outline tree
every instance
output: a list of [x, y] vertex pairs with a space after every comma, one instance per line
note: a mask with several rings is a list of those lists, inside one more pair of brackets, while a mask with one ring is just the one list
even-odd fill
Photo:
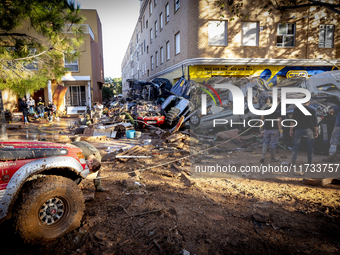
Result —
[[[64, 53], [71, 58], [77, 57], [79, 53], [74, 51], [82, 42], [82, 34], [81, 27], [75, 25], [82, 23], [83, 18], [80, 14], [80, 8], [68, 0], [0, 0], [0, 42], [0, 89], [10, 88], [20, 97], [24, 95], [28, 92], [32, 93], [37, 90], [46, 86], [48, 80], [58, 80], [64, 75], [67, 70], [63, 65]], [[24, 29], [28, 26], [35, 31], [35, 34]]]
[[[2, 89], [11, 89], [20, 97], [24, 95], [28, 92], [32, 93], [37, 90], [46, 86], [48, 80], [58, 80], [68, 70], [63, 67], [64, 52], [71, 60], [80, 54], [74, 51], [82, 42], [82, 35], [81, 26], [76, 26], [76, 24], [81, 24], [84, 18], [80, 15], [80, 7], [69, 0], [0, 0], [0, 94]], [[0, 138], [3, 139], [7, 137], [2, 100], [0, 100]], [[39, 70], [32, 71], [32, 67]]]
[[[311, 7], [315, 6], [318, 10], [323, 7], [335, 13], [340, 14], [340, 5], [338, 1], [334, 1], [314, 0], [267, 0], [259, 2], [261, 3], [259, 7], [270, 13], [275, 11], [279, 11], [283, 15], [289, 10], [296, 10], [307, 7]], [[241, 18], [247, 18], [246, 10], [243, 9], [244, 5], [244, 0], [218, 0], [216, 2], [221, 11], [222, 12], [228, 10], [231, 15], [230, 19], [232, 20], [236, 17]], [[223, 17], [225, 16], [222, 14], [220, 15]]]
[[8, 138], [7, 135], [6, 125], [5, 114], [4, 112], [2, 99], [1, 88], [0, 90], [0, 140], [6, 140]]
[[106, 77], [105, 79], [105, 83], [103, 87], [102, 96], [104, 100], [106, 99], [108, 100], [115, 95], [121, 94], [122, 92], [122, 78], [116, 78]]

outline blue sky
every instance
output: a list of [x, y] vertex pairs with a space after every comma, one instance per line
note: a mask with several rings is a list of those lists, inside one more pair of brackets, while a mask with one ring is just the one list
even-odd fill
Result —
[[134, 29], [138, 19], [140, 2], [139, 0], [76, 0], [75, 2], [79, 4], [81, 9], [96, 9], [99, 15], [102, 25], [103, 32], [104, 64], [104, 76], [115, 78], [121, 77], [121, 63], [130, 40]]

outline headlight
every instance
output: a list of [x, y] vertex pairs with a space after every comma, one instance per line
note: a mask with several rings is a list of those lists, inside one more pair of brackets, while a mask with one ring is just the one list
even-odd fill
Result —
[[81, 164], [86, 164], [85, 156], [84, 156], [82, 152], [78, 152], [77, 154], [78, 158], [79, 159]]

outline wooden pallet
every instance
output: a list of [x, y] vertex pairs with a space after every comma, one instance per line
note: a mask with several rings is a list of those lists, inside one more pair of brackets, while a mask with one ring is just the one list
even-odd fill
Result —
[[137, 145], [132, 148], [116, 155], [116, 159], [117, 157], [120, 161], [125, 162], [132, 158], [139, 158], [137, 157], [143, 158], [147, 158], [151, 156], [148, 156], [149, 152], [147, 150], [140, 146]]
[[21, 126], [23, 125], [19, 124], [6, 124], [6, 128], [9, 129], [21, 129]]

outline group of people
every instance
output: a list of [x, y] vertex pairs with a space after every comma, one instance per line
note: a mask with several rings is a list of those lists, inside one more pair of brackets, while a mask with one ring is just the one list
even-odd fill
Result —
[[[313, 145], [314, 141], [318, 136], [318, 129], [316, 111], [309, 106], [310, 102], [309, 101], [303, 104], [306, 109], [311, 115], [305, 115], [297, 106], [294, 110], [292, 119], [297, 121], [290, 123], [290, 130], [289, 134], [293, 139], [293, 144], [290, 164], [295, 165], [300, 146], [302, 140], [306, 140], [307, 154], [307, 161], [310, 166], [312, 164], [313, 156]], [[264, 121], [264, 135], [262, 151], [262, 156], [260, 160], [261, 164], [265, 162], [265, 156], [269, 146], [271, 149], [271, 157], [270, 161], [275, 162], [279, 160], [276, 157], [276, 149], [279, 142], [279, 137], [283, 137], [283, 131], [281, 123], [282, 119], [279, 107], [277, 109], [274, 113], [265, 116], [261, 116], [261, 120]], [[323, 159], [324, 162], [335, 162], [340, 160], [336, 155], [337, 147], [340, 143], [340, 106], [329, 109], [329, 113], [336, 115], [336, 122], [331, 136], [329, 153], [329, 157]], [[272, 107], [271, 100], [270, 97], [264, 109], [264, 111]], [[270, 120], [274, 119], [278, 121], [265, 121], [266, 119]]]
[[26, 100], [26, 99], [27, 98], [23, 97], [20, 102], [19, 107], [23, 114], [23, 120], [25, 125], [29, 124], [28, 114], [34, 115], [37, 118], [44, 118], [44, 113], [47, 112], [48, 114], [48, 118], [51, 122], [53, 114], [56, 112], [56, 106], [53, 102], [49, 101], [47, 107], [45, 107], [45, 104], [41, 97], [38, 98], [38, 100], [37, 104], [35, 104], [35, 100], [31, 97]]

